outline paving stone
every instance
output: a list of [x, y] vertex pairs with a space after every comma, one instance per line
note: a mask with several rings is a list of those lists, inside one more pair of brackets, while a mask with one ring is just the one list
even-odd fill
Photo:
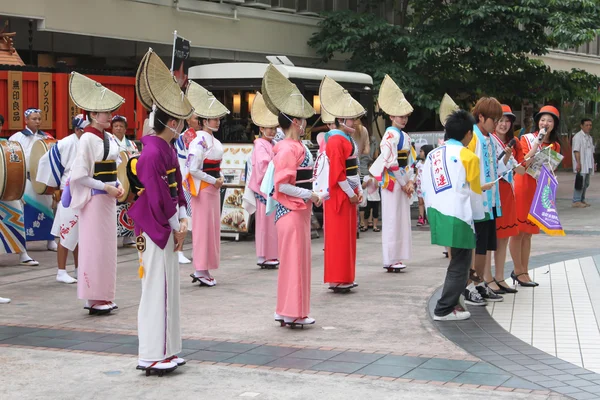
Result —
[[38, 331], [41, 329], [39, 328], [22, 327], [16, 326], [0, 326], [0, 334], [16, 334], [21, 335]]
[[314, 366], [322, 362], [322, 360], [318, 360], [303, 358], [283, 357], [267, 364], [266, 365], [271, 367], [292, 368], [304, 370], [309, 369]]
[[380, 354], [374, 354], [355, 352], [344, 352], [340, 354], [331, 358], [330, 361], [335, 361], [348, 362], [368, 364], [372, 363], [385, 356], [386, 355]]
[[463, 372], [452, 380], [454, 382], [466, 384], [470, 384], [492, 386], [499, 386], [506, 381], [511, 377], [511, 375], [501, 374], [492, 374], [469, 372]]
[[28, 333], [21, 335], [24, 336], [36, 336], [50, 338], [57, 338], [65, 336], [74, 333], [71, 331], [62, 330], [50, 329], [43, 329]]
[[343, 362], [339, 362], [328, 360], [329, 361], [324, 361], [310, 368], [312, 370], [333, 372], [348, 373], [348, 374], [353, 373], [365, 367], [367, 365], [361, 363]]
[[201, 340], [185, 339], [183, 340], [182, 341], [182, 347], [188, 349], [193, 349], [200, 350], [208, 348], [216, 345], [221, 343], [223, 342], [217, 341], [207, 341]]
[[376, 364], [371, 364], [355, 372], [358, 374], [379, 376], [399, 378], [409, 372], [414, 367], [404, 367], [388, 365]]
[[95, 341], [106, 336], [110, 334], [106, 333], [86, 332], [70, 331], [65, 335], [60, 337], [61, 339], [74, 340], [78, 340], [86, 342], [90, 342]]
[[467, 361], [454, 360], [440, 359], [435, 358], [431, 359], [420, 366], [421, 368], [430, 369], [435, 369], [448, 370], [459, 371], [464, 372], [475, 364], [475, 362]]
[[526, 380], [516, 377], [511, 377], [511, 378], [504, 382], [501, 386], [514, 388], [534, 390], [540, 390], [544, 388], [540, 386]]
[[310, 349], [302, 349], [295, 352], [290, 355], [295, 358], [307, 358], [312, 359], [327, 360], [341, 353], [341, 351], [318, 350]]
[[122, 344], [108, 349], [104, 351], [110, 353], [128, 354], [137, 355], [139, 351], [139, 349], [138, 345], [128, 344]]
[[428, 381], [430, 380], [447, 382], [453, 379], [461, 373], [460, 371], [444, 370], [437, 369], [415, 368], [406, 374], [402, 376], [402, 378], [418, 380], [424, 380]]
[[32, 336], [16, 336], [4, 340], [0, 342], [0, 344], [26, 345], [27, 346], [41, 346], [41, 342], [42, 343], [50, 339], [46, 337]]
[[263, 345], [255, 348], [248, 351], [247, 354], [257, 354], [271, 356], [279, 357], [283, 357], [295, 352], [299, 350], [297, 348], [287, 347], [271, 346], [267, 346]]
[[200, 350], [188, 356], [189, 360], [209, 361], [216, 362], [222, 362], [239, 354], [228, 352], [216, 352], [204, 350]]
[[569, 395], [577, 393], [582, 393], [582, 391], [578, 388], [570, 386], [562, 386], [560, 387], [556, 387], [552, 389], [554, 391], [561, 394]]
[[489, 364], [480, 362], [467, 369], [466, 372], [476, 373], [495, 374], [506, 374], [506, 371]]
[[114, 343], [98, 342], [84, 342], [71, 347], [69, 348], [75, 350], [80, 350], [100, 352], [119, 346], [119, 345]]
[[387, 355], [372, 363], [378, 365], [387, 365], [401, 367], [417, 367], [421, 365], [431, 359], [420, 357], [401, 356], [391, 355]]
[[131, 335], [109, 334], [110, 335], [103, 336], [97, 339], [96, 340], [96, 341], [113, 343], [124, 344], [135, 344], [137, 347], [138, 341], [138, 337], [136, 336]]
[[269, 363], [277, 359], [279, 357], [273, 356], [261, 355], [257, 354], [253, 354], [243, 353], [245, 354], [240, 354], [230, 358], [223, 360], [226, 362], [234, 364], [241, 364], [260, 365], [264, 365]]
[[206, 350], [211, 351], [220, 351], [225, 352], [242, 353], [248, 351], [257, 347], [259, 347], [259, 344], [251, 344], [237, 343], [223, 342], [216, 345], [206, 348]]

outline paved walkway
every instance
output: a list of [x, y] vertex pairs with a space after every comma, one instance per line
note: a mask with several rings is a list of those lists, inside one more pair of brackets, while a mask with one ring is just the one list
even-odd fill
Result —
[[549, 354], [595, 372], [600, 372], [600, 256], [594, 256], [554, 263], [533, 269], [529, 274], [541, 286], [534, 288], [521, 290], [514, 296], [505, 296], [505, 301], [493, 304], [487, 308], [493, 318], [506, 330], [520, 339]]
[[[0, 363], [18, 366], [8, 374], [0, 375], [0, 398], [14, 398], [17, 388], [19, 398], [38, 398], [42, 390], [56, 383], [46, 371], [54, 370], [71, 383], [75, 377], [95, 379], [77, 379], [77, 385], [57, 384], [68, 394], [62, 398], [80, 398], [83, 393], [93, 393], [98, 398], [125, 396], [133, 386], [136, 396], [152, 397], [177, 389], [183, 397], [201, 394], [218, 398], [254, 397], [261, 398], [296, 398], [319, 394], [324, 398], [397, 398], [410, 392], [410, 398], [440, 398], [444, 397], [539, 398], [562, 397], [564, 383], [550, 388], [523, 374], [517, 359], [490, 354], [476, 346], [469, 348], [454, 335], [444, 331], [430, 319], [427, 306], [429, 299], [442, 283], [447, 265], [440, 248], [431, 246], [427, 228], [413, 228], [413, 256], [405, 273], [389, 275], [382, 270], [380, 234], [369, 231], [358, 241], [357, 280], [360, 286], [348, 295], [334, 295], [322, 284], [323, 270], [322, 238], [313, 241], [313, 254], [311, 315], [318, 321], [316, 325], [300, 331], [281, 328], [271, 320], [275, 303], [277, 271], [261, 270], [254, 265], [253, 241], [225, 242], [222, 246], [222, 266], [215, 274], [220, 285], [210, 289], [191, 285], [189, 277], [193, 267], [181, 265], [182, 330], [186, 338], [184, 348], [191, 365], [167, 379], [147, 379], [135, 369], [137, 310], [140, 294], [136, 252], [131, 249], [120, 249], [117, 290], [118, 311], [106, 317], [89, 317], [76, 297], [76, 286], [55, 283], [55, 254], [44, 251], [42, 243], [31, 246], [31, 254], [42, 263], [39, 267], [17, 266], [15, 257], [0, 257], [0, 296], [13, 298], [12, 304], [0, 306]], [[593, 177], [589, 197], [594, 207], [584, 210], [570, 208], [571, 173], [560, 175], [559, 212], [568, 234], [564, 239], [539, 235], [533, 239], [533, 257], [559, 257], [538, 266], [599, 253], [597, 240], [600, 233], [600, 178]], [[477, 335], [478, 321], [484, 318], [508, 339], [519, 341], [502, 345], [505, 350], [527, 344], [503, 330], [484, 309], [461, 332]], [[596, 384], [587, 371], [568, 370], [569, 380], [580, 379]], [[591, 392], [578, 389], [568, 395], [577, 398], [595, 397]], [[208, 392], [200, 384], [204, 376], [214, 390]], [[564, 369], [581, 368], [565, 361]], [[286, 386], [298, 393], [290, 396]], [[28, 385], [34, 375], [37, 385]], [[480, 344], [473, 335], [471, 343]], [[547, 357], [555, 357], [533, 348]]]

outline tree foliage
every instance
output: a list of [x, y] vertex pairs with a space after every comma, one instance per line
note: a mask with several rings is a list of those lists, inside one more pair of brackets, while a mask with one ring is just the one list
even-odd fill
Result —
[[[600, 31], [600, 0], [394, 0], [369, 0], [363, 13], [339, 12], [327, 13], [309, 43], [316, 51], [323, 63], [338, 55], [346, 56], [348, 69], [370, 74], [378, 85], [387, 73], [401, 86], [413, 104], [435, 110], [445, 91], [463, 105], [467, 105], [483, 94], [494, 96], [505, 102], [519, 102], [525, 98], [536, 101], [548, 99], [597, 99], [600, 78], [581, 70], [551, 71], [542, 61], [529, 57], [546, 55], [550, 48], [567, 49], [576, 47], [593, 40]], [[377, 16], [378, 7], [394, 5], [394, 25]]]

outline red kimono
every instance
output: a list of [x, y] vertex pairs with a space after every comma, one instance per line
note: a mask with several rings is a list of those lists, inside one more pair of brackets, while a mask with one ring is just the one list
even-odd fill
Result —
[[352, 143], [342, 135], [331, 135], [327, 142], [326, 153], [329, 160], [329, 189], [330, 197], [324, 204], [324, 230], [325, 240], [324, 283], [353, 283], [355, 279], [356, 246], [357, 224], [357, 205], [351, 203], [347, 195], [340, 187], [338, 182], [347, 180], [346, 171], [346, 160], [351, 157], [353, 149]]

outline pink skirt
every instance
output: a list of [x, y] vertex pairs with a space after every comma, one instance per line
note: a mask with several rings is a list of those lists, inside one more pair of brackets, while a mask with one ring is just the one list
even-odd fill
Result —
[[311, 266], [311, 202], [307, 209], [290, 212], [280, 218], [276, 224], [280, 262], [278, 277], [277, 305], [276, 310], [277, 314], [288, 317], [297, 318], [308, 317], [310, 310]]
[[192, 197], [192, 207], [193, 255], [193, 266], [197, 271], [218, 269], [220, 260], [220, 190], [211, 185], [200, 191], [198, 196]]
[[111, 301], [115, 300], [117, 259], [117, 242], [116, 231], [117, 227], [116, 214], [116, 199], [107, 195], [96, 195], [79, 211], [79, 250], [78, 263], [79, 267], [78, 276], [78, 298], [85, 300], [100, 300]]
[[263, 257], [267, 260], [274, 260], [278, 259], [278, 247], [277, 232], [274, 220], [275, 216], [275, 212], [268, 216], [265, 214], [266, 210], [266, 205], [257, 200], [256, 202], [255, 223], [255, 237], [256, 253], [257, 257]]

